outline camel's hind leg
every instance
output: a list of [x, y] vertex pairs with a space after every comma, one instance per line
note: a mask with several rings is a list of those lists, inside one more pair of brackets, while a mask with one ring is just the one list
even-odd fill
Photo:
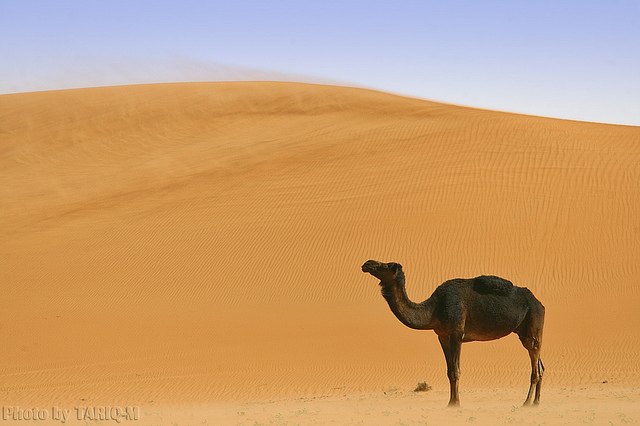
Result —
[[531, 400], [534, 395], [533, 392], [535, 387], [535, 396], [533, 399], [533, 404], [538, 405], [540, 401], [540, 394], [541, 390], [542, 378], [544, 371], [544, 366], [540, 358], [539, 354], [539, 350], [529, 350], [529, 353], [531, 361], [532, 369], [530, 387], [525, 401], [523, 405], [527, 406], [531, 404]]
[[542, 341], [542, 334], [544, 322], [544, 307], [538, 302], [537, 306], [530, 310], [527, 320], [523, 328], [518, 333], [520, 339], [524, 347], [528, 350], [531, 362], [532, 369], [530, 387], [524, 405], [530, 405], [533, 396], [533, 404], [538, 405], [540, 401], [540, 397], [543, 373], [544, 373], [544, 366], [540, 358], [540, 353]]

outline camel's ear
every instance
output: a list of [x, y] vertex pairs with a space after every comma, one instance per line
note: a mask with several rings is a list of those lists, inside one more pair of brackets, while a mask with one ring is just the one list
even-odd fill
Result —
[[402, 266], [398, 263], [396, 263], [392, 262], [391, 264], [390, 262], [390, 269], [394, 272], [392, 273], [396, 273], [401, 270], [402, 270]]

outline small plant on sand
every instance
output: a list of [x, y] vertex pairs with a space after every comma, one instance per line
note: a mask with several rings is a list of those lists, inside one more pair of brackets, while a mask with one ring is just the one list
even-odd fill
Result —
[[383, 392], [386, 396], [387, 393], [393, 393], [398, 391], [399, 389], [400, 388], [396, 386], [392, 386], [387, 389], [387, 390]]
[[424, 392], [428, 391], [432, 389], [432, 387], [425, 382], [419, 382], [415, 389], [414, 388], [414, 392]]

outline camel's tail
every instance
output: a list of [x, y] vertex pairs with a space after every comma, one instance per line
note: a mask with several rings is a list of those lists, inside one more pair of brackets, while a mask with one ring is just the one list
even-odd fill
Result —
[[539, 357], [538, 362], [538, 367], [541, 377], [544, 372], [545, 368], [543, 364], [541, 359]]

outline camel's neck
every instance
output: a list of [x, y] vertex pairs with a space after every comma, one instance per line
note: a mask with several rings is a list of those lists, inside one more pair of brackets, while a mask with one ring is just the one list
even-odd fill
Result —
[[433, 329], [433, 323], [432, 321], [434, 308], [430, 299], [419, 304], [411, 301], [407, 296], [405, 288], [405, 280], [404, 273], [400, 270], [393, 281], [381, 281], [382, 293], [396, 317], [404, 324], [410, 328], [427, 330], [428, 329]]

